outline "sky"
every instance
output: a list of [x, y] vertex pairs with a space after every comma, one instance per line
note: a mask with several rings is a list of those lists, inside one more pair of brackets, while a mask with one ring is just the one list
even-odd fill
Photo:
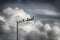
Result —
[[29, 19], [34, 16], [34, 20], [30, 21], [26, 21], [19, 23], [18, 27], [19, 25], [19, 32], [18, 30], [19, 36], [19, 40], [60, 40], [60, 0], [0, 0], [0, 40], [16, 40], [16, 35], [17, 37], [16, 32], [16, 21], [20, 21], [24, 20], [22, 19], [27, 20], [28, 17]]
[[[54, 19], [60, 19], [60, 15], [59, 17], [60, 13], [60, 3], [59, 5], [60, 1], [58, 0], [0, 0], [0, 6], [1, 4], [0, 8], [1, 10], [0, 11], [1, 11], [5, 8], [10, 7], [15, 8], [13, 7], [18, 7], [23, 9], [32, 15], [37, 15], [35, 17], [39, 16], [38, 17], [38, 20], [41, 16], [45, 16], [41, 18], [49, 18], [47, 17]], [[40, 11], [42, 11], [46, 12], [44, 13], [40, 13]], [[46, 13], [48, 11], [50, 13]], [[42, 9], [43, 10], [41, 10], [41, 9]]]

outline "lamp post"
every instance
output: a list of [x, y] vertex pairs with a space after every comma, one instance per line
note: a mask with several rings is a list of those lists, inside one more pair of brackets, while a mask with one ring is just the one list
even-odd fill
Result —
[[17, 16], [18, 21], [17, 19], [17, 40], [18, 40], [18, 24], [25, 21], [29, 21], [34, 20], [34, 17], [30, 19], [27, 18], [27, 20], [24, 20], [24, 19], [21, 21], [20, 22]]
[[17, 22], [17, 40], [18, 40], [18, 20]]
[[17, 39], [15, 40], [18, 40], [18, 36], [19, 32], [18, 34], [18, 30], [19, 26], [18, 28], [19, 23], [23, 22], [22, 21], [21, 22], [19, 18], [21, 17], [19, 16], [14, 17], [16, 18], [16, 33]]
[[18, 40], [18, 24], [22, 22], [23, 21], [17, 21], [17, 40]]

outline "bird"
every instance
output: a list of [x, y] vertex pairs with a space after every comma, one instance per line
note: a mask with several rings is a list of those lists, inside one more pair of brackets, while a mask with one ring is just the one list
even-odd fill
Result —
[[28, 19], [24, 21], [29, 21], [34, 20], [34, 16], [30, 19], [26, 18]]

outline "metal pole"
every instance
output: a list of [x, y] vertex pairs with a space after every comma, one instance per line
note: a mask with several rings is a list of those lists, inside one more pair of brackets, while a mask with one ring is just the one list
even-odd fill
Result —
[[22, 22], [21, 21], [17, 21], [17, 40], [18, 40], [18, 24]]
[[18, 20], [17, 22], [17, 40], [18, 40]]

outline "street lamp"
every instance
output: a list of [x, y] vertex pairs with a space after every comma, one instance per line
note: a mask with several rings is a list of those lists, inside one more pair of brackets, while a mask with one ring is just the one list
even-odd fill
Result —
[[24, 22], [24, 18], [23, 21], [19, 21], [15, 22], [17, 23], [17, 40], [18, 40], [18, 27], [19, 23]]
[[33, 17], [30, 19], [27, 18], [27, 20], [22, 19], [24, 20], [21, 21], [20, 22], [18, 18], [17, 25], [17, 40], [18, 40], [18, 24], [25, 21], [29, 21], [34, 20], [34, 17]]
[[18, 40], [18, 24], [22, 22], [23, 21], [17, 21], [17, 40]]
[[18, 40], [18, 20], [17, 22], [17, 40]]

